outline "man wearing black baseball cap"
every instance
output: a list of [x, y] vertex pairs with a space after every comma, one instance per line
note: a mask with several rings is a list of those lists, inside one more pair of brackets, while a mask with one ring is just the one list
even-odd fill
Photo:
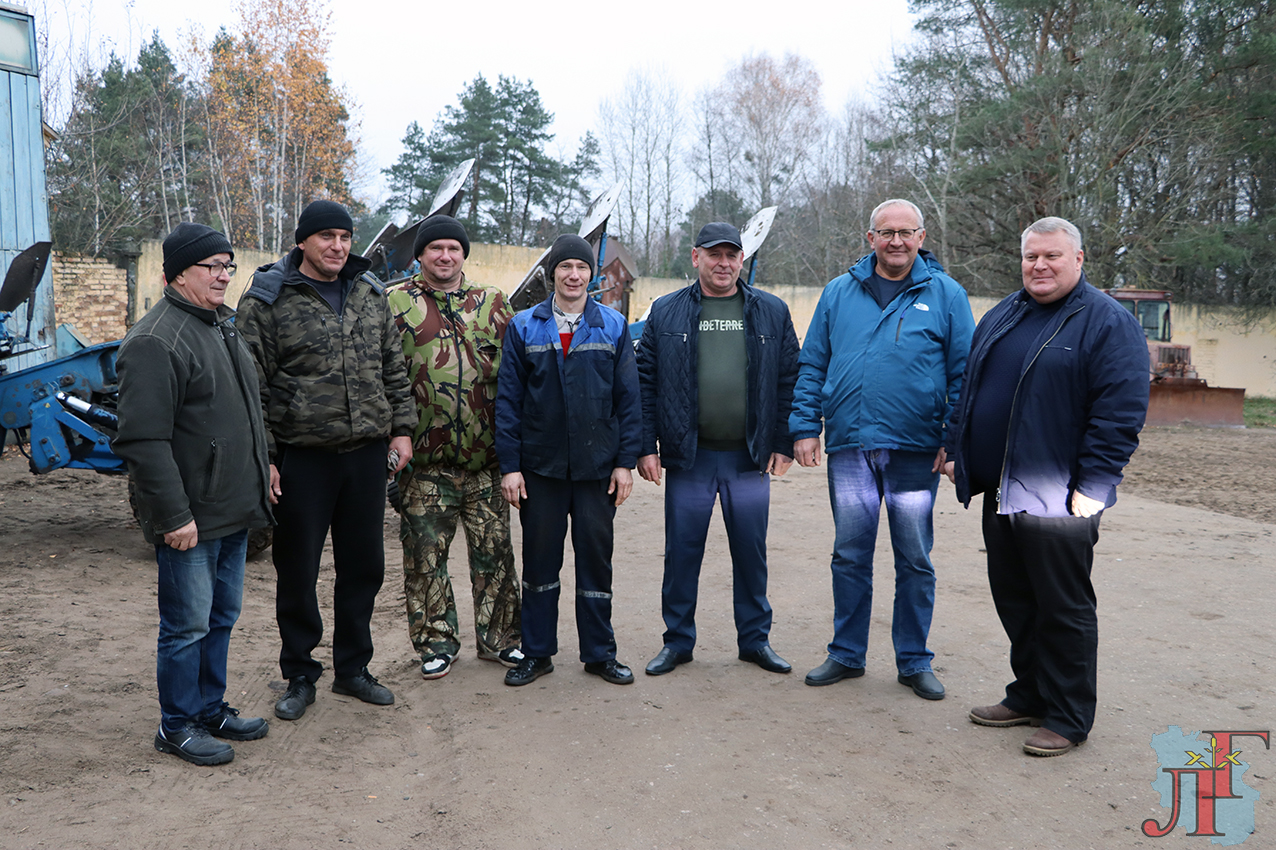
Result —
[[334, 692], [377, 705], [392, 705], [395, 697], [366, 668], [374, 653], [369, 620], [384, 577], [384, 518], [387, 466], [395, 473], [410, 461], [416, 418], [400, 337], [381, 282], [368, 272], [371, 262], [350, 252], [354, 224], [347, 210], [336, 202], [321, 200], [309, 204], [297, 219], [296, 248], [276, 263], [260, 266], [239, 305], [239, 323], [256, 359], [271, 455], [272, 490], [278, 501], [272, 554], [277, 576], [276, 614], [282, 642], [280, 665], [289, 687], [274, 708], [277, 718], [296, 721], [314, 700], [323, 665], [311, 656], [324, 631], [315, 588], [325, 541], [331, 529], [335, 575], [332, 644]]
[[156, 749], [197, 765], [224, 764], [234, 759], [231, 746], [214, 738], [244, 741], [265, 737], [269, 726], [263, 718], [242, 718], [225, 701], [229, 638], [240, 613], [248, 530], [269, 525], [267, 446], [251, 353], [232, 323], [234, 311], [224, 305], [226, 288], [236, 269], [231, 244], [223, 234], [201, 224], [181, 223], [163, 242], [164, 293], [160, 302], [129, 330], [117, 354], [119, 427], [112, 447], [128, 464], [143, 534], [154, 545], [158, 569], [157, 597], [160, 619], [156, 669], [161, 721], [153, 743]]
[[699, 280], [654, 302], [636, 354], [643, 404], [643, 444], [637, 467], [641, 477], [659, 486], [662, 466], [669, 471], [665, 507], [665, 561], [661, 608], [666, 627], [663, 650], [645, 667], [649, 675], [662, 675], [691, 660], [696, 638], [694, 618], [700, 569], [714, 502], [720, 497], [732, 555], [738, 657], [772, 672], [787, 673], [792, 668], [768, 644], [772, 615], [767, 598], [766, 534], [769, 505], [769, 474], [783, 475], [792, 463], [792, 440], [787, 426], [798, 369], [798, 343], [787, 305], [781, 299], [746, 284], [740, 277], [744, 252], [737, 227], [718, 221], [701, 228], [691, 255]]

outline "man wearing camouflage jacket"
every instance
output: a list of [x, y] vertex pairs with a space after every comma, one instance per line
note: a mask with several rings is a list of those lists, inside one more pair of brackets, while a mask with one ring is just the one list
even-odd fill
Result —
[[422, 660], [421, 673], [426, 680], [440, 678], [448, 674], [460, 650], [456, 604], [447, 568], [448, 554], [460, 518], [467, 541], [478, 657], [512, 667], [523, 657], [518, 647], [521, 631], [519, 591], [510, 535], [509, 507], [502, 496], [494, 442], [494, 404], [502, 341], [513, 312], [499, 289], [471, 284], [462, 273], [470, 242], [461, 223], [447, 215], [434, 215], [420, 224], [413, 249], [422, 269], [418, 275], [389, 291], [388, 298], [402, 341], [418, 415], [411, 466], [401, 474], [404, 586], [410, 639]]
[[311, 656], [324, 632], [316, 592], [321, 554], [331, 528], [335, 576], [332, 648], [335, 692], [378, 705], [392, 705], [395, 696], [366, 669], [373, 654], [370, 620], [384, 574], [383, 529], [388, 465], [396, 473], [412, 458], [411, 437], [416, 421], [400, 339], [380, 282], [368, 272], [371, 262], [350, 252], [354, 224], [346, 209], [331, 201], [314, 201], [299, 215], [295, 249], [277, 263], [260, 267], [239, 304], [238, 323], [256, 361], [270, 452], [272, 490], [278, 500], [272, 556], [277, 575], [276, 613], [282, 641], [280, 667], [289, 688], [275, 706], [276, 717], [298, 720], [314, 700], [323, 665]]

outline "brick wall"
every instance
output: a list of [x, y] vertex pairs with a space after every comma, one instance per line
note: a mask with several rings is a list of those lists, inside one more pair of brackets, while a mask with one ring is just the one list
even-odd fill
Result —
[[79, 334], [94, 344], [123, 338], [126, 330], [128, 298], [126, 272], [105, 259], [55, 252], [51, 262], [56, 324], [72, 324]]

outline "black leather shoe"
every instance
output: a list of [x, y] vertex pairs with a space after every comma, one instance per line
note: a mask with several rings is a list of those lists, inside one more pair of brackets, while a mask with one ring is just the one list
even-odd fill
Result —
[[268, 735], [269, 727], [267, 721], [260, 717], [240, 718], [238, 710], [223, 703], [219, 713], [203, 721], [205, 727], [214, 737], [238, 741], [247, 741], [260, 739]]
[[630, 668], [620, 663], [614, 659], [601, 662], [591, 662], [583, 664], [586, 673], [602, 677], [605, 681], [615, 684], [630, 684], [634, 682], [634, 677]]
[[660, 651], [648, 664], [645, 669], [647, 675], [661, 675], [671, 672], [677, 666], [693, 660], [692, 652], [679, 652], [666, 644]]
[[374, 678], [365, 667], [357, 675], [347, 678], [335, 678], [332, 687], [332, 692], [338, 694], [352, 696], [364, 702], [377, 705], [392, 705], [395, 699], [393, 693]]
[[776, 673], [790, 673], [792, 668], [790, 664], [779, 656], [774, 651], [767, 643], [757, 649], [749, 652], [739, 652], [739, 659], [756, 664], [765, 670]]
[[942, 700], [945, 695], [945, 688], [932, 671], [922, 671], [908, 676], [898, 675], [898, 683], [911, 687], [916, 695], [924, 699], [933, 700]]
[[511, 686], [520, 686], [528, 684], [542, 676], [553, 672], [554, 668], [551, 657], [542, 658], [524, 657], [517, 667], [508, 670], [504, 678], [505, 684]]
[[190, 763], [197, 765], [215, 765], [227, 763], [233, 760], [234, 752], [230, 746], [214, 739], [202, 724], [188, 721], [178, 732], [165, 732], [162, 725], [154, 738], [154, 747], [159, 752], [174, 755]]
[[844, 665], [830, 657], [818, 667], [810, 671], [805, 678], [805, 684], [812, 686], [821, 686], [830, 685], [845, 679], [863, 677], [866, 668], [861, 667], [857, 668]]
[[304, 715], [307, 707], [315, 702], [316, 694], [315, 685], [305, 676], [298, 676], [289, 680], [289, 684], [284, 696], [277, 701], [274, 708], [275, 714], [278, 718], [293, 721]]

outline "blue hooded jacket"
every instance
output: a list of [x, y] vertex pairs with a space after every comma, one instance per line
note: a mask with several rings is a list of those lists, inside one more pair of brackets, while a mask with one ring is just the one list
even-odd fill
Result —
[[873, 273], [877, 256], [870, 253], [825, 287], [804, 340], [789, 427], [794, 440], [817, 437], [825, 427], [825, 451], [831, 453], [849, 449], [896, 449], [934, 453], [943, 445], [945, 424], [958, 398], [975, 323], [965, 289], [945, 273], [934, 255], [922, 249], [911, 267], [910, 282], [883, 311], [863, 284]]

